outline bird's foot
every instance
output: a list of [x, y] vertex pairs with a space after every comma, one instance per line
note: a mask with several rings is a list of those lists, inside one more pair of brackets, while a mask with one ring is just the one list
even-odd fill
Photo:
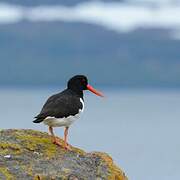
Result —
[[65, 144], [64, 146], [65, 150], [67, 150], [71, 151], [72, 149], [70, 145], [69, 144]]
[[58, 146], [62, 147], [62, 145], [56, 138], [54, 141], [53, 139], [53, 144], [57, 145]]

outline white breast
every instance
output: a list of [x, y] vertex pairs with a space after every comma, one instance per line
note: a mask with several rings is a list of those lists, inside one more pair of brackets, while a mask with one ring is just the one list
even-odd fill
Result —
[[84, 100], [83, 102], [82, 98], [80, 98], [80, 102], [82, 103], [82, 109], [79, 109], [78, 115], [77, 113], [75, 116], [69, 116], [65, 118], [66, 117], [62, 118], [57, 118], [49, 116], [45, 118], [43, 122], [45, 123], [43, 124], [53, 127], [59, 127], [63, 126], [68, 127], [75, 121], [79, 118], [81, 114], [84, 110]]

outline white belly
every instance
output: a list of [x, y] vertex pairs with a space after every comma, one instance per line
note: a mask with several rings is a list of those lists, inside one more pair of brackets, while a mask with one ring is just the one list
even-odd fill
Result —
[[82, 99], [80, 97], [80, 100], [83, 106], [82, 109], [79, 110], [79, 113], [74, 116], [69, 116], [65, 118], [66, 117], [62, 118], [57, 118], [49, 116], [44, 119], [43, 123], [46, 125], [53, 127], [59, 127], [63, 126], [68, 127], [79, 118], [81, 113], [83, 112], [84, 108], [84, 103]]

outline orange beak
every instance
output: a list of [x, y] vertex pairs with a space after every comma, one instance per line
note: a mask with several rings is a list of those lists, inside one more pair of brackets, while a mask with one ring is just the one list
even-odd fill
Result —
[[88, 85], [87, 84], [87, 89], [98, 96], [103, 97], [105, 96], [100, 92], [93, 88], [92, 86]]

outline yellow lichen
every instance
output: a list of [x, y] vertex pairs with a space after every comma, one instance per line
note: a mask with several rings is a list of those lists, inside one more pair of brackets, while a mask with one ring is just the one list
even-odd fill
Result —
[[0, 167], [0, 173], [1, 173], [5, 176], [6, 180], [15, 180], [15, 178], [13, 176], [6, 167]]
[[56, 152], [56, 146], [52, 144], [51, 139], [49, 138], [37, 136], [35, 136], [28, 134], [26, 134], [21, 135], [16, 135], [16, 137], [22, 141], [23, 146], [27, 149], [31, 151], [34, 151], [39, 152], [39, 151], [48, 158], [52, 158]]
[[10, 153], [15, 154], [20, 154], [21, 153], [21, 149], [19, 145], [15, 144], [5, 143], [6, 142], [1, 142], [0, 145], [0, 150], [1, 148], [0, 154], [2, 155], [6, 155], [4, 154], [9, 153], [9, 150], [13, 151]]
[[109, 174], [108, 179], [109, 180], [127, 180], [129, 179], [125, 176], [124, 172], [119, 169], [114, 163], [112, 159], [108, 154], [99, 152], [93, 152], [92, 154], [101, 158], [103, 162], [107, 165]]
[[72, 147], [72, 151], [73, 151], [80, 155], [85, 155], [86, 153], [86, 152], [78, 148], [74, 147]]
[[33, 171], [31, 163], [30, 165], [28, 164], [25, 165], [19, 165], [22, 170], [26, 172], [27, 172], [28, 175], [32, 176], [33, 175]]
[[[16, 135], [17, 138], [22, 141], [23, 146], [27, 149], [31, 151], [37, 151], [35, 152], [41, 151], [39, 152], [43, 154], [48, 158], [52, 158], [58, 150], [60, 148], [53, 144], [52, 145], [52, 141], [50, 136], [49, 136], [45, 133], [37, 133], [37, 131], [29, 130], [28, 133], [21, 133], [17, 132]], [[73, 151], [79, 154], [79, 155], [83, 155], [86, 153], [82, 150], [74, 147], [72, 147], [72, 151]], [[64, 145], [64, 141], [62, 139], [58, 138], [58, 139], [62, 145], [62, 146]], [[65, 149], [61, 149], [61, 153], [66, 152], [66, 150]], [[40, 148], [41, 145], [41, 150]]]
[[39, 175], [35, 175], [33, 179], [34, 180], [42, 180], [41, 176]]
[[[34, 180], [56, 180], [56, 177], [52, 177], [54, 176], [50, 177], [50, 178], [43, 175], [35, 175], [33, 179]], [[60, 180], [66, 180], [64, 179], [60, 178], [62, 179]], [[67, 180], [67, 178], [65, 179]]]

